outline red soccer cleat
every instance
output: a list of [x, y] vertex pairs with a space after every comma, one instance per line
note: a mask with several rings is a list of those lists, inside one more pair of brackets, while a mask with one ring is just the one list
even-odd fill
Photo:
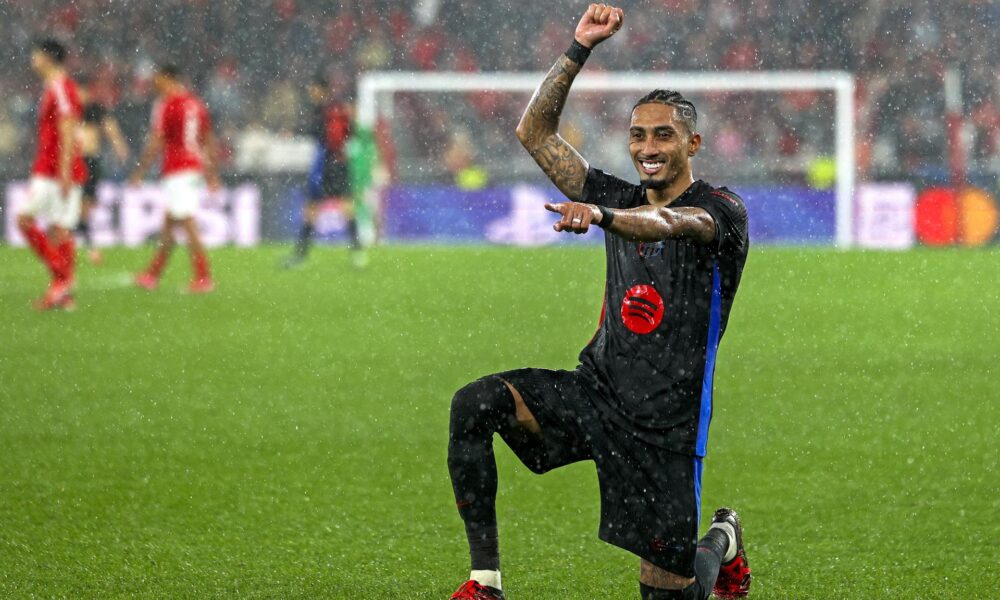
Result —
[[742, 527], [738, 514], [730, 508], [720, 508], [713, 515], [712, 523], [723, 522], [729, 523], [735, 531], [737, 549], [736, 556], [730, 561], [722, 565], [713, 589], [713, 594], [718, 598], [725, 600], [745, 598], [748, 594], [752, 578], [750, 569], [743, 544]]
[[192, 294], [198, 294], [209, 293], [215, 290], [214, 281], [209, 277], [204, 277], [202, 278], [197, 278], [192, 280], [189, 285], [188, 292]]
[[72, 300], [72, 291], [75, 282], [71, 279], [60, 279], [52, 282], [43, 297], [37, 300], [33, 305], [37, 310], [44, 311], [63, 308], [68, 298], [75, 308], [75, 301]]
[[137, 274], [135, 278], [135, 284], [149, 291], [155, 290], [158, 286], [158, 278], [147, 272], [142, 272], [144, 273]]
[[506, 600], [502, 591], [492, 587], [484, 586], [474, 580], [469, 580], [462, 585], [450, 598], [450, 600]]

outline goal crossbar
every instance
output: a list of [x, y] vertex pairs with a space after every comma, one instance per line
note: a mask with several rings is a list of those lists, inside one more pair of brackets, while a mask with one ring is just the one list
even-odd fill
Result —
[[[690, 72], [646, 72], [583, 73], [574, 80], [573, 89], [579, 91], [646, 91], [657, 88], [666, 88], [687, 92], [827, 90], [835, 93], [836, 107], [834, 118], [836, 175], [836, 245], [845, 248], [853, 245], [853, 220], [855, 174], [854, 115], [855, 79], [852, 74], [841, 71]], [[357, 99], [359, 125], [372, 128], [381, 112], [392, 112], [391, 94], [398, 92], [466, 92], [489, 91], [532, 92], [547, 74], [538, 72], [368, 72], [359, 77]], [[389, 101], [380, 106], [380, 96], [390, 95]]]

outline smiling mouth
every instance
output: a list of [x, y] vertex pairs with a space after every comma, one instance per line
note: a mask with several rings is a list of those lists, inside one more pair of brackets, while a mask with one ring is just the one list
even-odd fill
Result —
[[645, 174], [652, 175], [660, 171], [665, 165], [665, 161], [648, 161], [640, 160], [639, 163], [642, 170]]

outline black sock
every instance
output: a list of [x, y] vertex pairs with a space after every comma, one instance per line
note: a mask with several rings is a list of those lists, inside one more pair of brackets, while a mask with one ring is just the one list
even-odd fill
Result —
[[355, 217], [351, 217], [348, 221], [348, 229], [351, 241], [350, 246], [351, 249], [357, 251], [362, 249], [357, 221]]
[[493, 447], [493, 435], [516, 419], [513, 398], [503, 381], [491, 376], [469, 384], [456, 393], [451, 406], [448, 464], [459, 513], [464, 522], [469, 543], [472, 570], [499, 570], [500, 566], [496, 513], [497, 471]]
[[295, 248], [296, 255], [300, 257], [305, 257], [309, 250], [311, 244], [314, 228], [312, 224], [306, 221], [302, 226]]
[[718, 575], [721, 563], [729, 544], [729, 536], [723, 531], [716, 528], [709, 530], [698, 544], [695, 562], [695, 582], [683, 589], [671, 590], [656, 588], [640, 583], [641, 600], [707, 600], [713, 588]]
[[84, 246], [90, 248], [92, 245], [90, 224], [88, 219], [81, 218], [78, 223], [76, 230], [81, 236]]
[[493, 526], [486, 526], [470, 521], [465, 521], [465, 527], [469, 548], [471, 570], [493, 570], [498, 571], [500, 567], [498, 527], [495, 523], [495, 514]]
[[697, 581], [702, 584], [704, 588], [710, 592], [714, 586], [724, 557], [729, 546], [730, 538], [723, 530], [716, 528], [710, 528], [698, 545], [695, 563], [695, 569]]
[[722, 559], [729, 548], [729, 537], [724, 530], [716, 528], [708, 530], [698, 544], [698, 551], [694, 559], [694, 565], [695, 585], [700, 585], [704, 591], [703, 598], [707, 598], [715, 585], [715, 581], [719, 576], [719, 568], [722, 564]]

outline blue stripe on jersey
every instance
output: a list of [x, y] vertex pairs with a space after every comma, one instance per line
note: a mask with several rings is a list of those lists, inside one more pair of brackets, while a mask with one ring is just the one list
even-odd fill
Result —
[[713, 410], [713, 384], [716, 359], [719, 344], [721, 327], [721, 281], [718, 263], [714, 263], [713, 269], [712, 290], [706, 359], [703, 378], [699, 420], [696, 444], [696, 456], [702, 457], [706, 456], [709, 427]]
[[315, 156], [307, 178], [307, 193], [309, 198], [313, 200], [320, 200], [323, 196], [322, 185], [327, 152], [326, 148], [322, 143], [318, 143]]
[[695, 503], [697, 514], [696, 522], [700, 527], [701, 515], [701, 492], [702, 486], [703, 460], [698, 457], [693, 457], [694, 467], [694, 487]]

